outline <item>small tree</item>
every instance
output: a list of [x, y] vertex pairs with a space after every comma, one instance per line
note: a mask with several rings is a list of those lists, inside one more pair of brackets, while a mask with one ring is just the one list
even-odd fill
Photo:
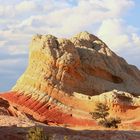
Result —
[[95, 112], [90, 112], [90, 114], [91, 114], [93, 119], [97, 120], [99, 124], [105, 126], [103, 127], [108, 127], [108, 128], [112, 127], [117, 128], [119, 123], [121, 123], [121, 122], [120, 118], [109, 118], [109, 116], [108, 118], [109, 114], [108, 110], [109, 112], [109, 107], [106, 105], [102, 103], [99, 103], [96, 105]]
[[95, 112], [91, 112], [90, 114], [91, 114], [93, 119], [98, 120], [98, 119], [102, 119], [106, 121], [106, 117], [109, 115], [108, 110], [109, 112], [109, 108], [105, 105], [101, 103], [98, 103], [96, 106]]

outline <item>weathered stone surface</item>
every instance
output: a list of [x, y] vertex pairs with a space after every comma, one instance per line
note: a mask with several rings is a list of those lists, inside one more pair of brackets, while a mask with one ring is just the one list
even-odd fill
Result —
[[27, 91], [31, 90], [32, 91], [36, 89], [43, 92], [47, 92], [48, 85], [51, 85], [64, 91], [69, 94], [76, 92], [89, 95], [95, 95], [100, 94], [104, 92], [113, 90], [115, 89], [132, 93], [139, 95], [140, 91], [139, 85], [140, 83], [140, 71], [135, 67], [127, 64], [127, 62], [122, 58], [118, 56], [109, 49], [106, 44], [93, 35], [86, 32], [82, 32], [71, 39], [59, 39], [50, 35], [40, 35], [33, 37], [30, 47], [29, 65], [26, 71], [18, 81], [16, 85], [13, 89], [14, 92], [18, 90], [23, 91]]
[[[111, 109], [110, 111], [112, 115], [117, 115], [123, 117], [125, 112], [126, 115], [124, 119], [131, 119], [135, 121], [139, 121], [140, 119], [136, 112], [140, 112], [140, 98], [138, 95], [140, 95], [140, 71], [134, 66], [130, 65], [122, 58], [118, 56], [108, 48], [106, 44], [95, 36], [86, 32], [81, 32], [75, 36], [70, 39], [60, 39], [55, 37], [51, 35], [38, 35], [34, 36], [30, 45], [29, 64], [25, 72], [19, 79], [16, 84], [12, 89], [11, 92], [1, 95], [1, 97], [7, 100], [16, 105], [18, 109], [33, 116], [37, 120], [47, 123], [56, 123], [61, 124], [89, 126], [90, 125], [96, 125], [89, 114], [89, 112], [93, 111], [94, 107], [97, 102], [102, 102], [107, 104]], [[136, 97], [132, 95], [137, 95]]]
[[8, 109], [10, 105], [9, 102], [1, 98], [0, 99], [0, 115], [10, 115], [10, 111], [9, 113]]

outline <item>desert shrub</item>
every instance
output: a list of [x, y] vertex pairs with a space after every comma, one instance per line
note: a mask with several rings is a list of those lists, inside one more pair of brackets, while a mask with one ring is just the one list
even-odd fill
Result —
[[109, 128], [113, 127], [114, 128], [118, 128], [118, 124], [122, 123], [121, 122], [120, 118], [109, 118], [105, 121], [106, 120], [101, 120], [100, 119], [99, 124], [105, 127]]
[[107, 106], [107, 105], [100, 103], [99, 102], [96, 106], [95, 112], [90, 112], [90, 113], [92, 116], [92, 118], [98, 121], [99, 125], [101, 125], [108, 128], [114, 127], [112, 128], [118, 128], [118, 124], [122, 123], [121, 122], [121, 119], [119, 118], [111, 118], [107, 117], [109, 116], [109, 111], [108, 113], [109, 109]]
[[68, 140], [68, 137], [66, 136], [64, 136], [64, 140]]
[[52, 140], [52, 136], [45, 134], [45, 131], [44, 133], [43, 128], [37, 127], [33, 127], [29, 129], [27, 136], [27, 140]]

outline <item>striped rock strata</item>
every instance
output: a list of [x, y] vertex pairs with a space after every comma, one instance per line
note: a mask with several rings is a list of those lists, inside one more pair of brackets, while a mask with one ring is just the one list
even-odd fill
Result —
[[107, 104], [111, 108], [110, 111], [112, 115], [118, 115], [123, 117], [124, 112], [126, 115], [125, 119], [134, 119], [139, 118], [136, 112], [140, 112], [139, 105], [140, 107], [140, 87], [139, 89], [140, 81], [140, 71], [134, 66], [130, 65], [122, 58], [118, 56], [107, 47], [107, 45], [95, 36], [86, 32], [82, 32], [77, 35], [69, 39], [60, 39], [55, 37], [51, 35], [38, 35], [34, 36], [30, 45], [29, 64], [25, 72], [19, 79], [16, 84], [11, 91], [1, 95], [1, 97], [7, 100], [14, 105], [20, 110], [28, 114], [32, 115], [35, 119], [45, 123], [51, 123], [86, 126], [87, 125], [95, 125], [95, 122], [91, 118], [89, 112], [93, 111], [94, 107], [97, 102], [102, 102]]

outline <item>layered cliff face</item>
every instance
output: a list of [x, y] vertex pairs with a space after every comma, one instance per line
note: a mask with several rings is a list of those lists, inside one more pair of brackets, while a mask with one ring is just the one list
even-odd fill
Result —
[[138, 96], [140, 92], [139, 83], [140, 85], [140, 71], [136, 67], [128, 65], [125, 60], [121, 58], [111, 51], [103, 42], [93, 35], [86, 32], [83, 32], [70, 39], [59, 39], [53, 36], [49, 35], [40, 35], [33, 37], [30, 47], [29, 65], [26, 71], [18, 81], [16, 85], [13, 89], [13, 91], [22, 90], [23, 91], [27, 91], [31, 90], [36, 89], [43, 92], [47, 92], [47, 89], [49, 85], [66, 92], [70, 95], [74, 92], [76, 92], [88, 95], [95, 95], [100, 94], [104, 92], [113, 90], [115, 89], [137, 94]]
[[[86, 32], [82, 32], [69, 39], [60, 39], [55, 37], [51, 35], [40, 35], [34, 36], [30, 45], [29, 64], [25, 72], [19, 79], [16, 84], [11, 91], [0, 96], [9, 101], [15, 105], [21, 110], [28, 114], [32, 115], [35, 119], [46, 123], [50, 122], [54, 123], [76, 125], [95, 125], [95, 122], [91, 118], [89, 112], [93, 111], [94, 107], [97, 102], [102, 102], [107, 104], [111, 108], [110, 111], [113, 116], [115, 112], [115, 114], [123, 117], [124, 112], [127, 118], [136, 119], [134, 118], [140, 119], [136, 112], [140, 112], [139, 105], [140, 107], [140, 87], [139, 89], [140, 81], [140, 71], [134, 66], [130, 65], [122, 58], [118, 56], [107, 47], [107, 45], [95, 36]], [[132, 96], [135, 95], [136, 97]]]

